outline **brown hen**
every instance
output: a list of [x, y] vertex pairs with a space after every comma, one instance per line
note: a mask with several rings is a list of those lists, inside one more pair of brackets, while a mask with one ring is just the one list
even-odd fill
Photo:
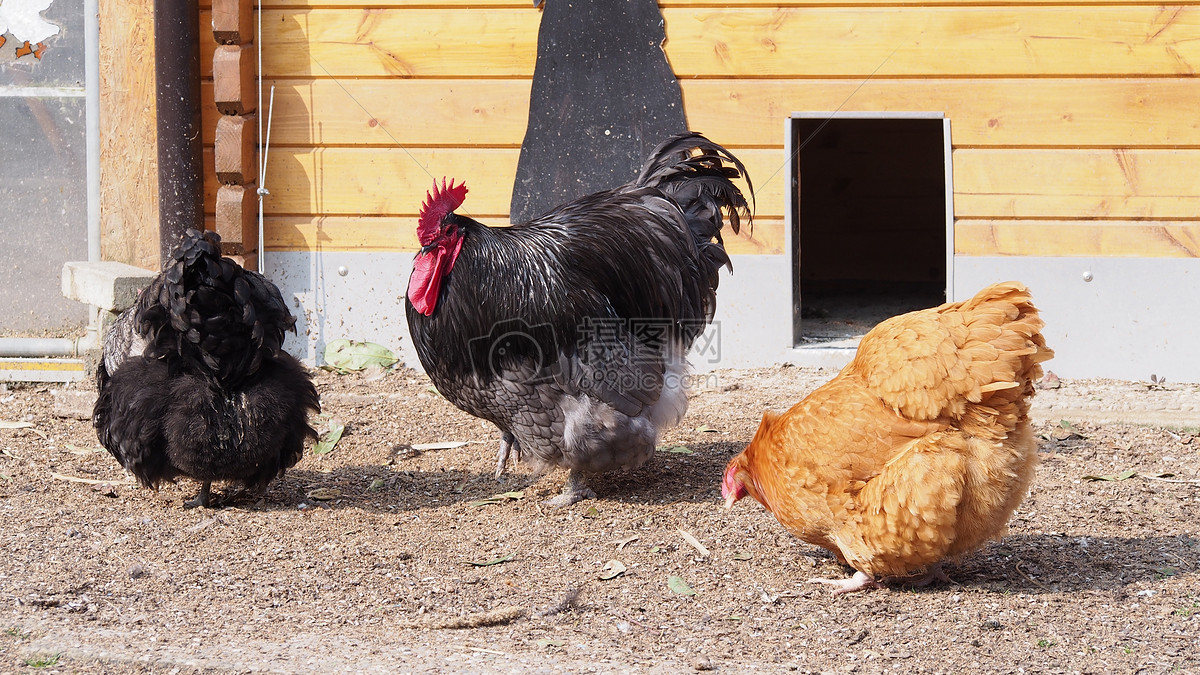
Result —
[[899, 579], [921, 584], [941, 575], [940, 561], [965, 554], [1000, 534], [1026, 492], [1035, 471], [1037, 442], [1027, 417], [1035, 381], [1042, 376], [1040, 364], [1053, 356], [1040, 333], [1043, 323], [1024, 285], [1008, 281], [990, 286], [969, 300], [901, 315], [880, 323], [863, 338], [855, 358], [838, 375], [782, 415], [766, 412], [752, 442], [726, 466], [722, 492], [728, 507], [747, 494], [758, 500], [792, 533], [807, 542], [827, 548], [857, 572], [851, 579], [814, 581], [836, 585], [839, 595]]

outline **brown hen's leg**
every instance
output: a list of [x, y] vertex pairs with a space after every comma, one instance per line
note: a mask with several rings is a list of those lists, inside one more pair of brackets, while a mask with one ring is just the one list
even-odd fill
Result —
[[809, 579], [807, 583], [818, 583], [833, 586], [835, 587], [833, 594], [838, 595], [846, 594], [873, 588], [880, 588], [883, 586], [869, 575], [861, 571], [857, 571], [850, 579], [827, 579], [817, 578]]
[[561, 495], [545, 501], [548, 506], [559, 508], [565, 507], [586, 499], [596, 499], [596, 493], [587, 487], [585, 479], [582, 473], [572, 468], [569, 473], [567, 482]]
[[184, 501], [184, 507], [188, 509], [198, 507], [210, 508], [211, 498], [211, 481], [204, 481], [198, 495], [192, 500]]
[[512, 452], [515, 448], [515, 454], [514, 461], [519, 460], [520, 454], [520, 450], [519, 445], [514, 435], [509, 432], [503, 432], [501, 437], [499, 449], [497, 456], [497, 463], [494, 476], [498, 480], [505, 473], [506, 465]]
[[955, 583], [944, 573], [941, 563], [937, 563], [926, 572], [920, 575], [904, 577], [889, 577], [883, 580], [883, 583], [900, 586], [908, 588], [914, 588], [925, 587], [936, 581], [939, 581], [952, 584]]

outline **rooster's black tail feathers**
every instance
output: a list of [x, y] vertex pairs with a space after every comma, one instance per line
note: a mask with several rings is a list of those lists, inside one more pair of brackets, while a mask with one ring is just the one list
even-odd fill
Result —
[[727, 217], [731, 231], [739, 233], [743, 221], [752, 226], [751, 206], [733, 180], [743, 178], [753, 200], [753, 188], [744, 164], [723, 147], [693, 131], [671, 137], [658, 145], [651, 153], [640, 175], [630, 188], [655, 188], [673, 200], [680, 208], [702, 256], [708, 261], [714, 289], [717, 268], [732, 265], [723, 245], [721, 233]]

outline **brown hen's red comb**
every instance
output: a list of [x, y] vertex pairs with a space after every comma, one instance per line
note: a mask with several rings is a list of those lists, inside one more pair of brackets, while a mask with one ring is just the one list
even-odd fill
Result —
[[465, 186], [465, 182], [455, 186], [452, 178], [448, 184], [443, 177], [440, 189], [435, 178], [432, 191], [428, 193], [419, 215], [419, 223], [417, 231], [419, 239], [423, 245], [428, 245], [436, 237], [441, 221], [445, 216], [461, 206], [468, 191]]

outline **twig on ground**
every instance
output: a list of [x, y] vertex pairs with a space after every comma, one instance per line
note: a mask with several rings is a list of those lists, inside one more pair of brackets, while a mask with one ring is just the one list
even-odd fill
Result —
[[90, 479], [51, 472], [51, 476], [56, 479], [66, 481], [94, 485], [132, 485], [134, 481], [120, 480], [106, 480]]
[[414, 621], [398, 624], [397, 628], [406, 628], [432, 630], [473, 628], [506, 624], [510, 623], [528, 614], [527, 609], [511, 606], [489, 611], [469, 614], [461, 617], [445, 618], [429, 617], [421, 621]]
[[1050, 591], [1049, 588], [1036, 580], [1020, 568], [1024, 561], [1018, 560], [1014, 566], [1015, 570], [1031, 583], [1045, 591]]

